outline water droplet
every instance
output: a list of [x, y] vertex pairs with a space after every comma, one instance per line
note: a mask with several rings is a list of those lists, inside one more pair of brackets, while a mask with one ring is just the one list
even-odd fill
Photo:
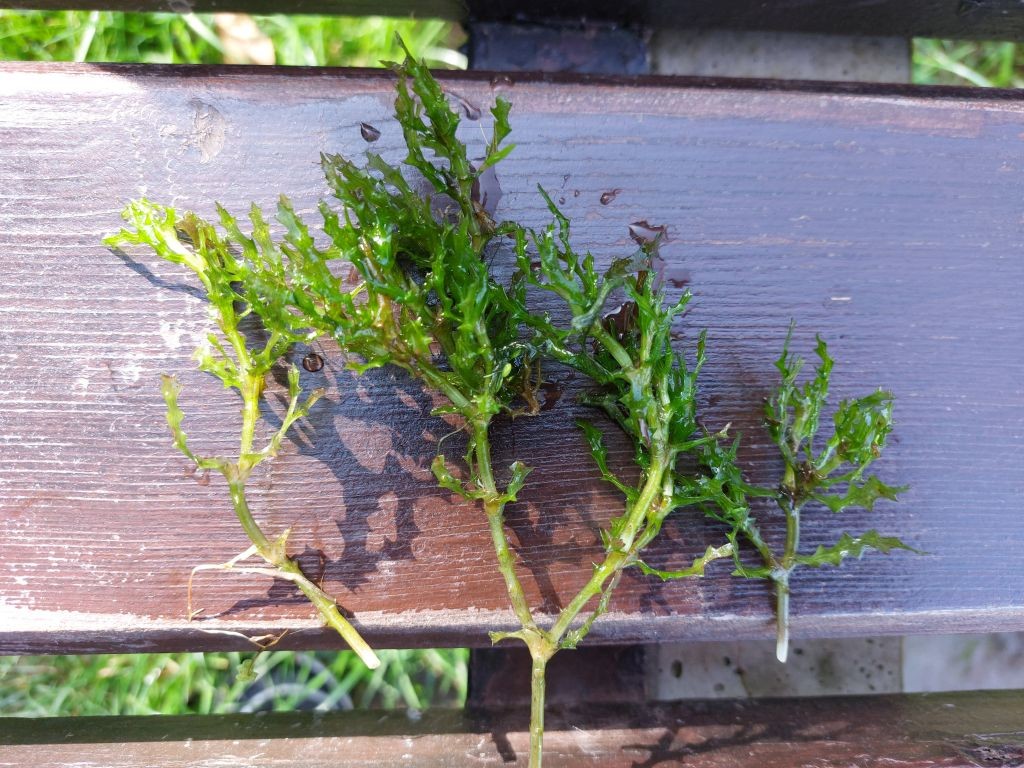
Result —
[[684, 288], [690, 284], [691, 280], [689, 273], [683, 272], [668, 274], [667, 271], [664, 276], [668, 283], [674, 288], [680, 289]]
[[364, 122], [360, 122], [360, 132], [363, 139], [368, 142], [375, 142], [380, 138], [381, 134], [380, 130], [373, 126]]
[[473, 121], [479, 120], [481, 116], [481, 109], [457, 93], [449, 91], [449, 95], [460, 105], [467, 119]]
[[539, 410], [548, 411], [555, 407], [563, 393], [563, 388], [559, 382], [551, 381], [547, 381], [540, 386], [543, 391], [544, 399]]
[[661, 239], [666, 239], [667, 229], [665, 226], [658, 226], [652, 225], [645, 220], [634, 222], [629, 225], [629, 233], [634, 242], [641, 246], [653, 243]]
[[324, 367], [324, 360], [320, 355], [310, 351], [302, 360], [302, 366], [306, 371], [313, 372], [318, 372]]
[[357, 285], [361, 282], [362, 278], [358, 270], [352, 265], [347, 271], [343, 279], [343, 284], [348, 287], [352, 287]]
[[601, 195], [600, 200], [601, 205], [608, 205], [615, 200], [618, 194], [622, 192], [621, 188], [617, 188], [605, 192]]
[[619, 339], [621, 339], [636, 326], [638, 318], [638, 307], [635, 301], [626, 301], [618, 307], [602, 316], [602, 322], [605, 328]]
[[499, 183], [495, 168], [491, 166], [484, 170], [473, 183], [471, 191], [471, 199], [478, 204], [489, 214], [493, 215], [497, 209], [498, 203], [503, 195], [503, 191]]
[[573, 195], [573, 197], [579, 197], [581, 193], [580, 194], [580, 190], [576, 189], [578, 190], [574, 190]]
[[559, 204], [564, 204], [566, 200], [565, 196], [561, 197], [558, 199]]
[[490, 83], [492, 88], [509, 87], [514, 86], [514, 81], [510, 75], [504, 73], [500, 73], [492, 76]]

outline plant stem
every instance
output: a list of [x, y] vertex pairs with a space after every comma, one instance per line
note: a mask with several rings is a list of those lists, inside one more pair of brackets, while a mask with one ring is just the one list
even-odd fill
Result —
[[786, 520], [786, 536], [785, 547], [782, 564], [787, 571], [792, 568], [795, 556], [799, 547], [799, 539], [800, 507], [793, 504], [792, 501], [786, 500], [782, 505]]
[[549, 631], [552, 638], [556, 643], [560, 642], [575, 619], [592, 598], [600, 594], [605, 581], [624, 565], [627, 559], [627, 554], [620, 551], [613, 551], [607, 555], [601, 565], [596, 567], [591, 578], [560, 613], [556, 622]]
[[629, 511], [627, 520], [623, 527], [620, 539], [624, 549], [630, 549], [639, 530], [651, 506], [662, 489], [666, 463], [659, 452], [653, 452], [649, 473], [639, 496]]
[[779, 662], [785, 663], [788, 657], [789, 635], [789, 600], [790, 596], [789, 581], [789, 575], [787, 571], [783, 576], [772, 578], [775, 584], [777, 605], [777, 618], [776, 655]]
[[272, 545], [255, 520], [249, 507], [246, 496], [244, 480], [229, 480], [229, 488], [234, 511], [250, 541], [254, 544], [262, 557], [272, 564]]
[[629, 563], [636, 537], [649, 510], [661, 490], [665, 468], [665, 462], [657, 456], [652, 460], [651, 469], [636, 502], [630, 510], [620, 538], [623, 548], [614, 550], [608, 553], [600, 565], [596, 567], [591, 578], [562, 611], [549, 632], [556, 645], [569, 629], [574, 620], [592, 598], [600, 594], [606, 581]]
[[557, 652], [560, 642], [569, 630], [573, 622], [593, 598], [601, 594], [604, 584], [622, 570], [631, 560], [638, 533], [651, 507], [660, 493], [667, 464], [660, 451], [655, 453], [649, 473], [636, 503], [632, 506], [620, 537], [623, 547], [608, 552], [587, 583], [561, 612], [550, 630], [544, 632], [537, 627], [515, 570], [515, 562], [504, 527], [504, 502], [500, 501], [492, 470], [488, 430], [489, 420], [480, 419], [472, 422], [472, 436], [480, 486], [490, 497], [484, 505], [499, 565], [514, 612], [523, 629], [533, 633], [522, 636], [530, 651], [532, 660], [530, 740], [529, 768], [541, 768], [542, 759], [546, 686], [545, 677], [547, 661]]
[[786, 538], [784, 551], [779, 572], [772, 577], [776, 585], [777, 617], [776, 657], [784, 664], [788, 657], [789, 635], [789, 600], [790, 596], [789, 575], [794, 565], [794, 559], [799, 547], [800, 506], [794, 504], [791, 499], [786, 498], [779, 501], [786, 518]]
[[243, 405], [239, 464], [229, 465], [226, 472], [234, 511], [250, 541], [255, 545], [260, 556], [300, 589], [315, 607], [326, 624], [335, 630], [371, 670], [380, 667], [380, 659], [352, 625], [342, 615], [333, 599], [305, 576], [297, 562], [286, 555], [283, 536], [278, 542], [271, 542], [255, 520], [248, 505], [245, 486], [252, 464], [245, 458], [252, 453], [256, 426], [259, 416], [259, 401], [264, 385], [263, 376], [252, 373], [248, 368], [248, 358], [240, 355]]
[[521, 625], [525, 628], [536, 627], [531, 613], [521, 584], [515, 572], [515, 559], [510, 549], [504, 529], [503, 504], [496, 504], [492, 502], [486, 502], [485, 507], [492, 539], [497, 556], [499, 570], [503, 577], [513, 610]]
[[543, 752], [544, 717], [546, 685], [545, 676], [547, 659], [540, 655], [534, 654], [532, 659], [531, 692], [530, 747], [529, 768], [541, 768]]
[[608, 332], [599, 322], [590, 328], [590, 334], [610, 353], [622, 369], [622, 371], [627, 373], [634, 370], [634, 362], [626, 350], [613, 335]]
[[305, 576], [295, 561], [286, 557], [277, 567], [283, 572], [292, 574], [292, 580], [316, 608], [327, 625], [334, 629], [356, 653], [368, 668], [377, 669], [381, 663], [379, 658], [358, 632], [341, 614], [334, 600]]
[[489, 422], [479, 421], [473, 423], [473, 438], [475, 442], [475, 455], [480, 482], [484, 489], [492, 498], [484, 503], [492, 540], [497, 556], [499, 570], [503, 578], [515, 615], [524, 629], [536, 627], [521, 583], [515, 571], [515, 558], [509, 546], [504, 527], [504, 503], [497, 501], [498, 494], [491, 465], [489, 436], [488, 432]]

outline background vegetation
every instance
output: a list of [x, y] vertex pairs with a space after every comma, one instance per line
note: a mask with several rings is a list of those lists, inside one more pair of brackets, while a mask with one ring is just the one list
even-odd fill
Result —
[[[238, 14], [186, 14], [0, 10], [0, 60], [110, 61], [160, 63], [274, 63], [288, 65], [378, 66], [380, 59], [398, 59], [393, 36], [399, 31], [415, 53], [436, 65], [457, 68], [466, 67], [465, 57], [456, 50], [462, 39], [457, 25], [435, 20], [388, 19], [379, 17], [276, 16], [250, 16]], [[913, 44], [913, 82], [928, 84], [951, 84], [1015, 88], [1024, 86], [1024, 45], [1006, 42], [979, 43], [918, 39]]]
[[[383, 667], [371, 673], [350, 652], [318, 653], [268, 652], [255, 657], [236, 653], [125, 655], [84, 657], [0, 657], [0, 716], [205, 713], [316, 708], [461, 706], [466, 695], [468, 650], [382, 651]], [[414, 52], [437, 66], [466, 67], [465, 57], [456, 50], [461, 41], [458, 27], [444, 22], [358, 17], [139, 14], [106, 12], [32, 12], [0, 10], [0, 59], [169, 63], [273, 63], [291, 65], [377, 66], [381, 59], [400, 59], [393, 37], [399, 32]], [[913, 82], [1006, 87], [1024, 87], [1024, 46], [1013, 43], [978, 43], [916, 39], [913, 50]]]
[[468, 651], [464, 649], [379, 651], [383, 666], [374, 671], [368, 670], [351, 651], [306, 653], [279, 651], [258, 654], [220, 653], [186, 653], [136, 655], [0, 657], [0, 716], [29, 716], [199, 714], [234, 712], [347, 709], [372, 707], [421, 709], [427, 706], [462, 706], [466, 696]]

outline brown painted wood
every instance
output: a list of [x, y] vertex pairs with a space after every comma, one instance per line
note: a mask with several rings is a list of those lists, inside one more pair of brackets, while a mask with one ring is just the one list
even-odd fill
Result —
[[[628, 705], [551, 712], [547, 718], [545, 762], [553, 766], [644, 767], [693, 764], [714, 768], [787, 768], [801, 765], [878, 767], [896, 765], [911, 767], [1021, 766], [1024, 755], [1024, 696], [1019, 692], [976, 693], [741, 702], [698, 702], [675, 705]], [[55, 720], [0, 720], [0, 765], [51, 768], [88, 765], [164, 768], [201, 765], [234, 766], [267, 765], [305, 768], [394, 765], [451, 766], [478, 764], [525, 765], [528, 739], [525, 713], [450, 711], [430, 711], [413, 720], [401, 712], [277, 713], [256, 716], [67, 718]]]
[[538, 0], [356, 0], [298, 0], [285, 5], [275, 0], [5, 0], [4, 7], [50, 9], [105, 9], [135, 11], [241, 11], [253, 13], [316, 13], [362, 15], [412, 15], [422, 18], [443, 18], [462, 21], [538, 22], [606, 22], [634, 26], [692, 28], [718, 28], [850, 34], [1014, 40], [1024, 39], [1024, 10], [1016, 0], [790, 0], [786, 2], [765, 2], [761, 0], [731, 0], [722, 3], [699, 0], [565, 0], [555, 3]]
[[[603, 262], [630, 250], [627, 224], [642, 219], [667, 225], [666, 279], [696, 292], [680, 345], [710, 329], [702, 396], [709, 428], [731, 423], [745, 434], [751, 476], [769, 481], [778, 468], [757, 421], [789, 319], [798, 319], [794, 348], [807, 354], [820, 330], [837, 356], [836, 396], [852, 396], [883, 385], [897, 392], [897, 429], [881, 469], [884, 479], [912, 485], [900, 504], [880, 504], [873, 514], [806, 515], [804, 545], [834, 540], [840, 531], [878, 527], [932, 554], [873, 556], [837, 571], [804, 571], [794, 578], [794, 636], [1024, 629], [1024, 453], [1024, 207], [1024, 97], [1015, 93], [668, 80], [515, 79], [460, 75], [445, 81], [470, 114], [485, 110], [499, 91], [512, 100], [514, 153], [501, 167], [498, 215], [540, 225], [546, 215], [534, 185], [543, 184], [576, 222], [575, 237]], [[185, 582], [193, 564], [224, 561], [247, 546], [218, 479], [195, 478], [169, 441], [158, 385], [160, 372], [180, 374], [188, 429], [198, 451], [231, 450], [237, 402], [189, 361], [207, 317], [184, 271], [141, 252], [119, 257], [100, 245], [126, 199], [143, 194], [209, 214], [215, 200], [238, 212], [287, 190], [310, 219], [323, 186], [316, 159], [322, 150], [362, 156], [361, 121], [381, 129], [373, 149], [400, 158], [400, 132], [389, 119], [392, 81], [382, 72], [5, 64], [0, 69], [0, 596], [0, 650], [7, 653], [248, 647], [245, 639], [218, 633], [293, 630], [283, 646], [336, 646], [292, 589], [257, 577], [207, 573], [196, 582], [205, 621], [185, 622]], [[406, 378], [385, 370], [360, 379], [344, 371], [335, 350], [323, 348], [324, 370], [303, 374], [303, 385], [332, 388], [278, 462], [252, 482], [255, 511], [271, 533], [292, 526], [291, 548], [379, 645], [487, 644], [486, 631], [511, 624], [480, 510], [437, 490], [427, 467], [450, 425], [427, 414], [434, 403]], [[574, 425], [580, 381], [553, 367], [549, 411], [496, 426], [497, 467], [518, 458], [537, 468], [509, 517], [530, 602], [549, 609], [564, 603], [584, 581], [599, 550], [595, 526], [617, 512], [621, 499], [599, 483]], [[663, 585], [630, 573], [592, 636], [596, 642], [770, 636], [772, 605], [764, 584], [736, 580], [720, 565], [704, 580]], [[718, 539], [715, 529], [687, 518], [669, 526], [651, 561], [672, 566]], [[482, 119], [464, 124], [465, 138], [482, 148]], [[627, 465], [625, 445], [612, 440], [612, 462]]]

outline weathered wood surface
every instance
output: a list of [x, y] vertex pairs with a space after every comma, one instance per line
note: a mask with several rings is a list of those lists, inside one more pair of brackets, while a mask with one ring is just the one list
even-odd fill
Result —
[[[498, 215], [540, 225], [546, 215], [534, 185], [543, 184], [576, 222], [575, 237], [604, 262], [631, 249], [626, 225], [642, 219], [667, 225], [666, 280], [696, 292], [679, 344], [709, 328], [709, 356], [702, 393], [709, 428], [731, 423], [746, 435], [744, 458], [754, 478], [769, 481], [778, 468], [757, 421], [788, 322], [796, 317], [795, 349], [808, 354], [820, 330], [837, 356], [836, 397], [890, 387], [897, 395], [897, 430], [880, 469], [884, 479], [912, 486], [899, 504], [880, 504], [872, 514], [806, 515], [805, 547], [875, 526], [931, 553], [874, 556], [838, 570], [806, 571], [794, 577], [794, 636], [1024, 628], [1024, 303], [1024, 97], [1015, 93], [661, 80], [533, 80], [461, 75], [445, 80], [470, 113], [486, 116], [463, 125], [465, 138], [481, 148], [488, 107], [499, 90], [512, 100], [514, 153], [500, 168]], [[243, 639], [210, 631], [269, 632], [288, 628], [290, 646], [335, 645], [292, 588], [258, 578], [207, 572], [196, 583], [205, 621], [185, 622], [185, 583], [192, 565], [224, 561], [247, 546], [218, 478], [196, 478], [169, 442], [158, 374], [180, 374], [189, 435], [204, 453], [234, 448], [237, 402], [209, 377], [194, 371], [189, 355], [208, 320], [185, 271], [141, 251], [122, 258], [101, 245], [125, 201], [140, 194], [209, 214], [215, 200], [238, 212], [287, 191], [310, 219], [323, 186], [316, 159], [322, 149], [359, 157], [367, 148], [358, 124], [369, 121], [382, 132], [372, 149], [400, 158], [400, 130], [389, 120], [392, 81], [382, 72], [5, 64], [0, 71], [0, 569], [0, 650], [6, 652], [248, 647]], [[291, 548], [378, 644], [486, 644], [486, 632], [511, 621], [482, 514], [437, 489], [427, 467], [450, 425], [427, 414], [433, 404], [415, 384], [388, 371], [355, 378], [328, 347], [326, 367], [301, 381], [332, 390], [272, 467], [252, 483], [255, 511], [271, 533], [292, 526]], [[509, 516], [528, 596], [536, 606], [557, 607], [583, 583], [598, 552], [596, 525], [617, 512], [620, 497], [599, 482], [574, 425], [579, 380], [553, 368], [543, 415], [496, 425], [497, 467], [520, 459], [537, 468]], [[768, 637], [773, 610], [766, 585], [731, 578], [721, 564], [704, 580], [664, 584], [630, 573], [592, 637], [597, 641]], [[687, 518], [668, 526], [652, 562], [676, 565], [718, 538], [715, 529]], [[613, 441], [612, 461], [629, 462], [623, 443]]]
[[[696, 764], [710, 768], [790, 768], [794, 766], [930, 767], [1019, 766], [1024, 760], [1024, 698], [1019, 691], [982, 693], [737, 702], [698, 702], [679, 705], [632, 705], [552, 712], [547, 719], [545, 762], [553, 766], [644, 767]], [[278, 713], [254, 716], [73, 718], [54, 720], [0, 720], [0, 766], [64, 767], [79, 766], [174, 768], [212, 765], [227, 768], [255, 765], [306, 768], [391, 765], [452, 766], [477, 764], [526, 765], [528, 738], [525, 712], [491, 713], [452, 710], [427, 712], [415, 720], [400, 712]]]
[[278, 0], [4, 0], [4, 7], [48, 9], [97, 9], [186, 12], [239, 11], [262, 14], [288, 12], [363, 15], [413, 15], [419, 18], [442, 18], [463, 21], [526, 21], [606, 22], [634, 26], [689, 28], [715, 28], [853, 34], [1011, 40], [1024, 38], [1024, 8], [1015, 0], [788, 0], [784, 2], [765, 2], [761, 0], [729, 0], [725, 2], [707, 2], [703, 0], [562, 0], [556, 3], [534, 0], [299, 0], [284, 5]]

